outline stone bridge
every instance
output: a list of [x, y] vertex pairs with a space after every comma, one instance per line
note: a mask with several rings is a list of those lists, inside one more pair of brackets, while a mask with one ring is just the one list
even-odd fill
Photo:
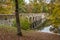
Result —
[[[27, 14], [29, 13], [26, 14], [22, 13], [18, 16], [24, 17], [28, 19], [28, 22], [31, 22], [30, 26], [31, 25], [30, 27], [33, 28], [35, 28], [40, 25], [42, 24], [40, 23], [43, 23], [46, 19], [47, 16], [49, 16], [45, 13], [41, 13], [33, 14], [34, 13]], [[13, 14], [10, 15], [6, 14], [0, 14], [0, 24], [5, 25], [10, 25], [11, 27], [12, 23], [12, 19], [13, 21], [15, 19], [15, 15]]]

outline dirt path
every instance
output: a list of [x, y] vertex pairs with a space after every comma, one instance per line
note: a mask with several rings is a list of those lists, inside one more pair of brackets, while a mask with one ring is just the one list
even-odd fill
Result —
[[53, 34], [49, 33], [42, 32], [30, 31], [22, 31], [23, 36], [21, 37], [16, 35], [17, 33], [15, 28], [7, 27], [9, 28], [5, 27], [0, 27], [0, 40], [60, 40], [60, 35]]
[[31, 32], [26, 34], [24, 34], [26, 35], [20, 38], [23, 39], [25, 37], [25, 39], [23, 40], [60, 40], [60, 35], [53, 34], [41, 32]]
[[2, 35], [0, 31], [0, 40], [60, 40], [60, 35], [50, 34], [50, 33], [38, 32], [29, 32], [23, 33], [23, 36], [22, 37], [18, 37], [15, 33], [7, 33], [6, 31], [5, 35], [3, 32]]

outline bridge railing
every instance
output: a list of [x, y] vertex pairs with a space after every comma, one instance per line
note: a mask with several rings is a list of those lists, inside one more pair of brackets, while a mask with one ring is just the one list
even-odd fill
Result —
[[[20, 14], [21, 17], [24, 17], [28, 19], [28, 22], [32, 23], [30, 25], [31, 28], [36, 28], [39, 24], [40, 26], [41, 22], [46, 18], [42, 18], [42, 15], [46, 15], [44, 14]], [[12, 26], [12, 21], [15, 20], [15, 15], [0, 15], [1, 20], [0, 18], [0, 24]], [[7, 20], [5, 20], [5, 17], [7, 17]]]

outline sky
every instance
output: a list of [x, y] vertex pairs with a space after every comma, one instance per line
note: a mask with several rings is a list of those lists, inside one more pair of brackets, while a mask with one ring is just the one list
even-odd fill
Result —
[[51, 0], [46, 0], [46, 3], [49, 3], [50, 1]]
[[29, 0], [25, 0], [25, 1], [28, 5], [29, 1]]
[[[29, 0], [25, 0], [25, 1], [28, 5], [29, 1]], [[46, 3], [49, 3], [50, 1], [51, 0], [46, 0]]]

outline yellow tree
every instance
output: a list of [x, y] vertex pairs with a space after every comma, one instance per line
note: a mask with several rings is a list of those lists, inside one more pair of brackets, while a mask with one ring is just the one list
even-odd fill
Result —
[[12, 0], [1, 0], [0, 3], [0, 14], [12, 14], [14, 11], [14, 7], [13, 9], [14, 4]]
[[60, 5], [59, 1], [55, 1], [55, 5], [54, 3], [55, 6], [53, 10], [52, 9], [52, 14], [50, 16], [50, 20], [52, 21], [52, 25], [55, 27], [59, 27], [60, 25]]

